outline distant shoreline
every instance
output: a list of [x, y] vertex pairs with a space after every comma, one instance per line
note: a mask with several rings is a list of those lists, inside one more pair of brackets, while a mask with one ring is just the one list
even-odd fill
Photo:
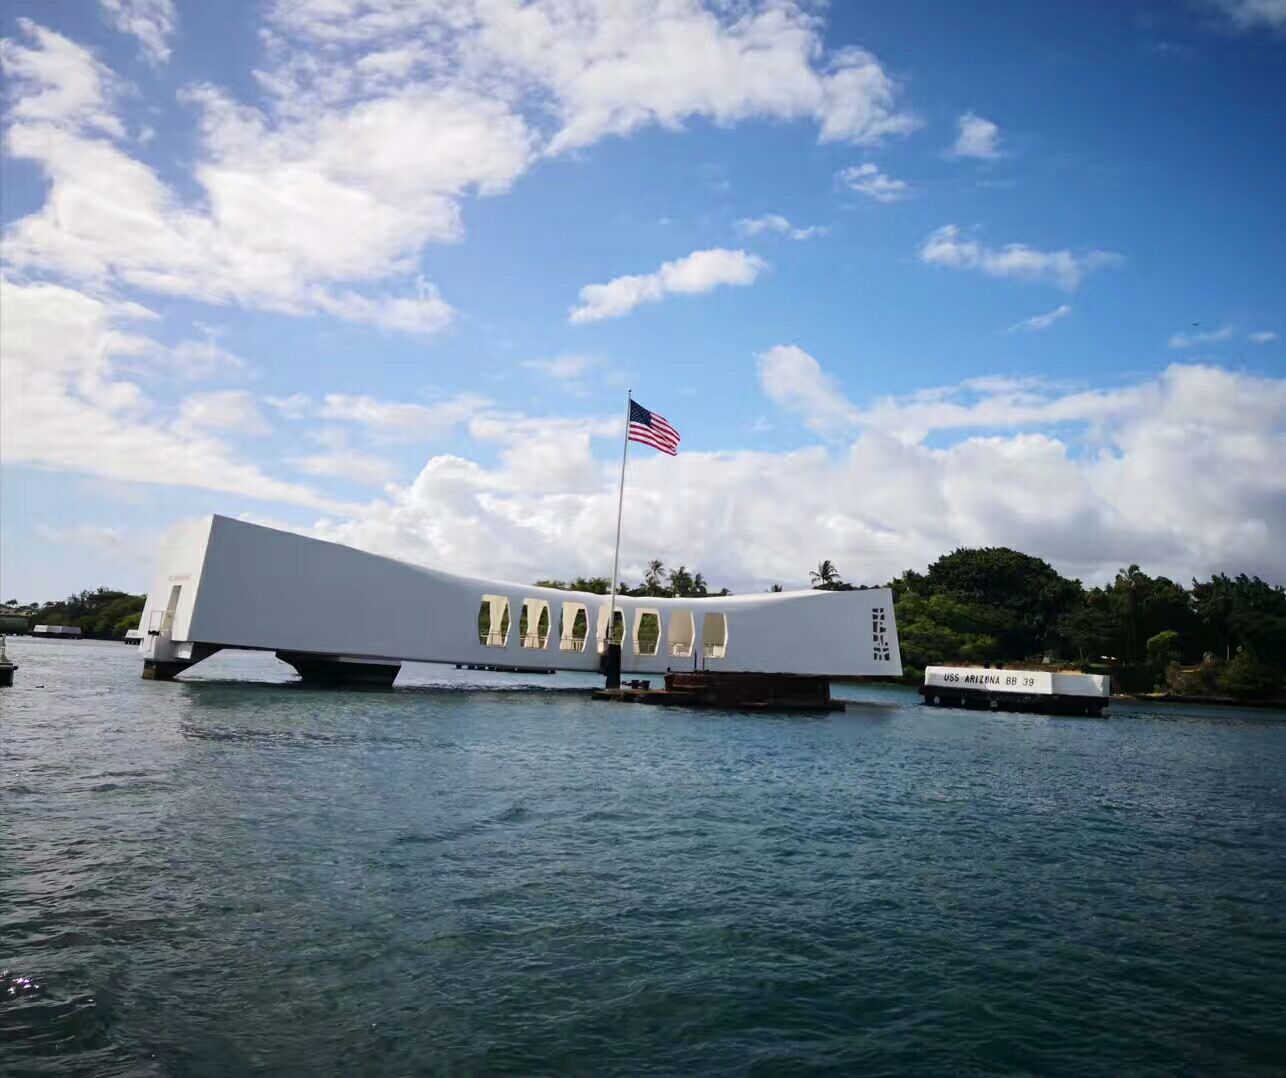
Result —
[[1111, 702], [1152, 703], [1256, 708], [1286, 710], [1286, 699], [1278, 698], [1262, 699], [1198, 696], [1178, 694], [1112, 694]]

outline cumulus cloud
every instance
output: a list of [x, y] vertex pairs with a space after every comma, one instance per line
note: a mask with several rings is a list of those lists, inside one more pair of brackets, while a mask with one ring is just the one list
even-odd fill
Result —
[[[1175, 365], [1156, 376], [1108, 388], [1066, 388], [1029, 378], [978, 378], [858, 405], [817, 359], [796, 345], [779, 345], [758, 356], [759, 385], [777, 409], [823, 437], [789, 451], [688, 451], [675, 458], [639, 454], [631, 466], [623, 567], [627, 577], [638, 576], [650, 557], [702, 566], [715, 581], [740, 591], [803, 578], [808, 565], [829, 556], [855, 581], [878, 583], [960, 545], [1010, 545], [1046, 557], [1065, 572], [1096, 582], [1133, 560], [1174, 577], [1243, 570], [1286, 581], [1286, 471], [1286, 381], [1201, 365]], [[5, 353], [0, 390], [0, 451], [7, 462], [139, 483], [161, 482], [314, 509], [313, 534], [442, 568], [518, 580], [601, 572], [611, 559], [621, 417], [531, 416], [455, 399], [428, 405], [338, 394], [280, 399], [274, 409], [372, 434], [423, 435], [435, 422], [467, 447], [461, 455], [434, 454], [410, 484], [392, 484], [363, 506], [335, 502], [302, 485], [275, 478], [238, 455], [222, 430], [180, 429], [175, 416], [118, 375], [117, 363], [147, 346], [150, 312], [135, 305], [96, 299], [60, 286], [4, 282]], [[279, 453], [281, 464], [307, 476], [379, 486], [396, 473], [378, 458], [319, 431], [320, 448]], [[60, 434], [43, 442], [31, 433], [43, 428]], [[696, 420], [670, 413], [683, 430]]]
[[758, 356], [758, 371], [761, 387], [767, 397], [784, 410], [798, 416], [811, 430], [830, 436], [854, 433], [859, 414], [831, 378], [825, 374], [816, 359], [796, 345], [777, 345]]
[[794, 240], [804, 240], [823, 235], [828, 231], [823, 226], [808, 226], [804, 227], [794, 226], [785, 216], [778, 214], [770, 213], [754, 218], [745, 218], [738, 220], [735, 224], [736, 229], [743, 235], [750, 238], [767, 233], [773, 233], [786, 236]]
[[1050, 311], [1032, 316], [1010, 326], [1006, 332], [1012, 333], [1023, 332], [1038, 332], [1047, 329], [1056, 322], [1069, 315], [1072, 311], [1072, 307], [1067, 304], [1062, 304]]
[[[1134, 560], [1180, 580], [1217, 571], [1247, 571], [1286, 581], [1286, 558], [1279, 540], [1286, 526], [1286, 477], [1279, 465], [1286, 448], [1286, 379], [1260, 378], [1207, 366], [1179, 365], [1138, 383], [1106, 389], [1063, 390], [1034, 380], [978, 379], [859, 407], [849, 402], [813, 357], [786, 345], [764, 353], [760, 375], [778, 387], [774, 399], [793, 413], [850, 430], [842, 447], [805, 446], [789, 452], [686, 452], [675, 459], [641, 456], [631, 465], [622, 565], [627, 579], [641, 574], [648, 558], [701, 565], [715, 581], [741, 591], [804, 578], [808, 565], [829, 556], [855, 581], [877, 583], [961, 545], [1010, 545], [1048, 558], [1063, 571], [1097, 583]], [[395, 487], [356, 518], [325, 522], [317, 534], [394, 556], [509, 579], [601, 572], [611, 558], [615, 512], [615, 464], [570, 431], [544, 433], [537, 425], [514, 444], [532, 444], [535, 458], [559, 461], [561, 476], [533, 485], [518, 453], [490, 467], [461, 457], [434, 456], [411, 485]], [[790, 392], [794, 379], [811, 388]]]
[[579, 293], [580, 304], [570, 311], [569, 321], [579, 323], [623, 316], [643, 304], [657, 302], [669, 295], [706, 293], [721, 285], [744, 286], [752, 284], [768, 265], [764, 260], [743, 250], [716, 248], [696, 251], [682, 258], [663, 263], [657, 271], [648, 274], [620, 276], [606, 283], [583, 286]]
[[0, 279], [0, 321], [4, 328], [4, 359], [0, 366], [0, 454], [6, 462], [136, 483], [184, 486], [334, 512], [351, 512], [353, 507], [328, 498], [308, 487], [274, 479], [258, 464], [245, 461], [219, 433], [251, 422], [255, 411], [247, 397], [203, 394], [181, 400], [176, 409], [163, 408], [122, 373], [126, 364], [157, 349], [156, 341], [133, 328], [157, 320], [153, 312], [137, 303], [93, 297], [65, 286]]
[[948, 224], [930, 233], [917, 252], [924, 263], [953, 269], [974, 270], [992, 277], [1051, 283], [1065, 291], [1075, 291], [1088, 273], [1098, 268], [1118, 263], [1122, 257], [1110, 251], [1092, 250], [1079, 255], [1067, 249], [1046, 251], [1021, 243], [1012, 243], [1000, 248], [992, 248], [967, 235], [956, 225]]
[[418, 85], [343, 109], [284, 109], [278, 119], [239, 105], [211, 86], [190, 88], [185, 98], [200, 116], [202, 158], [194, 174], [205, 198], [188, 206], [153, 170], [95, 131], [121, 137], [124, 128], [112, 112], [113, 90], [109, 74], [87, 51], [25, 20], [21, 27], [30, 44], [6, 43], [3, 62], [19, 89], [7, 136], [11, 155], [38, 163], [52, 185], [45, 206], [12, 224], [5, 239], [9, 262], [25, 270], [51, 272], [100, 288], [116, 285], [295, 314], [321, 312], [398, 331], [427, 335], [451, 320], [452, 310], [427, 281], [405, 282], [425, 244], [460, 238], [459, 201], [467, 192], [496, 193], [529, 166], [533, 136], [506, 104], [456, 86]]
[[906, 181], [892, 177], [884, 173], [874, 164], [868, 162], [861, 165], [848, 167], [837, 173], [837, 178], [842, 185], [879, 202], [892, 202], [906, 197], [909, 192], [909, 186]]
[[897, 86], [874, 55], [855, 46], [828, 52], [823, 39], [823, 24], [810, 5], [787, 1], [754, 9], [684, 0], [658, 5], [652, 0], [593, 0], [571, 5], [552, 0], [471, 0], [440, 6], [409, 4], [399, 0], [330, 0], [325, 4], [300, 4], [279, 0], [270, 11], [276, 31], [282, 38], [354, 52], [362, 59], [324, 75], [297, 62], [289, 75], [311, 92], [333, 96], [393, 72], [447, 73], [474, 84], [486, 83], [508, 99], [535, 98], [556, 121], [545, 151], [557, 154], [652, 125], [673, 129], [698, 116], [725, 125], [752, 118], [811, 119], [818, 125], [819, 140], [870, 144], [914, 129], [919, 121], [897, 105]]
[[12, 102], [8, 114], [11, 124], [20, 131], [27, 125], [71, 125], [95, 133], [123, 137], [124, 128], [112, 109], [122, 86], [113, 73], [87, 50], [62, 35], [38, 25], [26, 17], [15, 20], [20, 34], [31, 42], [31, 47], [20, 45], [16, 37], [0, 40], [0, 65], [10, 82], [9, 92]]
[[[272, 3], [261, 38], [265, 56], [255, 73], [263, 104], [248, 106], [215, 85], [189, 85], [181, 96], [198, 121], [192, 174], [172, 183], [124, 148], [117, 79], [88, 50], [24, 18], [2, 56], [14, 93], [6, 149], [42, 170], [49, 191], [44, 205], [10, 225], [4, 242], [9, 263], [27, 272], [53, 274], [94, 289], [125, 287], [297, 315], [319, 313], [411, 334], [433, 334], [452, 322], [453, 310], [431, 285], [413, 278], [426, 245], [459, 240], [464, 199], [503, 193], [538, 160], [653, 125], [675, 130], [697, 116], [725, 125], [756, 117], [814, 121], [821, 140], [871, 144], [914, 128], [916, 120], [897, 104], [897, 87], [873, 55], [855, 47], [828, 52], [813, 7], [784, 1], [753, 12], [683, 0], [659, 8], [650, 0], [599, 0], [570, 6], [553, 0], [467, 0], [453, 5], [419, 5], [397, 0], [328, 0], [327, 4]], [[163, 62], [175, 24], [172, 0], [98, 0], [113, 25], [137, 36], [148, 57]]]
[[116, 28], [120, 31], [137, 37], [144, 57], [153, 64], [161, 64], [169, 59], [171, 52], [168, 41], [175, 29], [176, 17], [173, 0], [99, 0], [100, 6]]
[[949, 156], [981, 159], [993, 159], [1003, 155], [999, 147], [1000, 129], [995, 123], [972, 112], [966, 112], [959, 117], [957, 124], [957, 138], [949, 152]]

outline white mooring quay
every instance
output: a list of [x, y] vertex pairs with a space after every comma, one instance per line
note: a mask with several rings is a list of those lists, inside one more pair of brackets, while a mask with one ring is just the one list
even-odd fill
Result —
[[[389, 685], [404, 661], [541, 669], [597, 671], [608, 641], [609, 597], [459, 576], [417, 566], [343, 546], [215, 515], [180, 530], [167, 542], [140, 622], [143, 677], [165, 681], [223, 648], [273, 651], [309, 681]], [[697, 669], [825, 677], [899, 676], [902, 668], [889, 589], [847, 591], [804, 591], [690, 599], [616, 597], [615, 616], [624, 670], [641, 675]]]
[[1110, 700], [1110, 677], [1062, 671], [1049, 671], [996, 667], [962, 667], [928, 666], [920, 692], [926, 704], [944, 707], [957, 707], [1077, 715], [1101, 715]]

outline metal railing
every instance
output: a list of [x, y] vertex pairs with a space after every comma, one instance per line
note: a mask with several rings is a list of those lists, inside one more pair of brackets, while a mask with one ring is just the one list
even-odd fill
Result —
[[479, 641], [483, 646], [494, 647], [504, 647], [506, 642], [507, 633], [502, 633], [494, 630], [479, 634]]
[[583, 652], [586, 644], [586, 638], [583, 637], [579, 638], [563, 638], [560, 642], [560, 650], [564, 651]]

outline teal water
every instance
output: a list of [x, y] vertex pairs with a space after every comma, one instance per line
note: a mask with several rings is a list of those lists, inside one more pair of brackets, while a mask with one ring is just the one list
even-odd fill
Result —
[[120, 644], [12, 641], [19, 682], [0, 694], [0, 969], [0, 1073], [20, 1075], [683, 1074], [1283, 1074], [1286, 1059], [1286, 713], [1228, 709], [1114, 707], [1108, 721], [926, 710], [903, 689], [854, 689], [849, 712], [817, 719], [606, 706], [564, 689], [592, 682], [571, 677], [531, 679], [546, 691], [469, 690], [469, 684], [521, 685], [519, 677], [409, 667], [393, 693], [324, 692], [237, 679], [289, 679], [289, 670], [264, 656], [220, 655], [203, 667], [203, 683], [143, 683], [135, 651]]

